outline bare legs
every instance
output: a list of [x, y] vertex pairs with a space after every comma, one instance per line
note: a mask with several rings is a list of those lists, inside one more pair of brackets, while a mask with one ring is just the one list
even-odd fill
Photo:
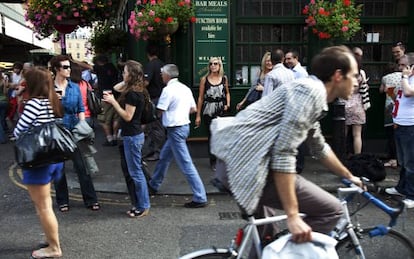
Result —
[[58, 227], [58, 223], [52, 207], [52, 201], [50, 193], [50, 183], [43, 185], [26, 185], [31, 198], [33, 201], [42, 227], [46, 237], [46, 241], [50, 245], [47, 247], [33, 252], [39, 255], [53, 257], [60, 257], [62, 254], [59, 241]]
[[[362, 125], [351, 125], [353, 141], [353, 146], [354, 154], [360, 154], [362, 151]], [[349, 126], [345, 127], [346, 131], [346, 135], [345, 133], [346, 137], [348, 133], [348, 127]]]

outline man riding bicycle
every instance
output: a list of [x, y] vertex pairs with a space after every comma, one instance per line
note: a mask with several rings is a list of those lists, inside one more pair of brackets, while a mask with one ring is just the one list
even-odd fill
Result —
[[[321, 132], [319, 121], [328, 111], [327, 103], [339, 98], [348, 99], [357, 86], [358, 68], [356, 61], [349, 49], [344, 46], [333, 46], [325, 49], [313, 58], [311, 66], [311, 76], [281, 85], [270, 94], [238, 113], [231, 125], [217, 131], [212, 137], [212, 152], [226, 164], [228, 177], [232, 192], [238, 202], [248, 214], [254, 214], [256, 210], [264, 205], [284, 210], [288, 217], [287, 223], [294, 242], [303, 242], [312, 241], [311, 232], [315, 231], [327, 234], [332, 230], [342, 214], [342, 210], [338, 199], [296, 173], [296, 156], [298, 146], [306, 140], [313, 156], [321, 160], [324, 165], [339, 176], [348, 179], [358, 185], [362, 186], [360, 179], [354, 176], [339, 160], [326, 142]], [[307, 214], [305, 220], [299, 216], [299, 212]]]

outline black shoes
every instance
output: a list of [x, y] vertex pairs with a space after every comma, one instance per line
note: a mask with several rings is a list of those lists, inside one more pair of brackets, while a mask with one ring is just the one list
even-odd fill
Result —
[[190, 201], [192, 202], [185, 203], [184, 206], [186, 208], [202, 208], [207, 206], [208, 204], [208, 202], [198, 202]]
[[105, 141], [102, 145], [106, 147], [117, 146], [117, 140], [114, 140], [110, 141]]

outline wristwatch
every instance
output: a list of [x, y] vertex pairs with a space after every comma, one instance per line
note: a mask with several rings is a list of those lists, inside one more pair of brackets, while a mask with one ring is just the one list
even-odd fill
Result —
[[408, 75], [402, 75], [402, 77], [400, 78], [404, 79], [408, 79]]

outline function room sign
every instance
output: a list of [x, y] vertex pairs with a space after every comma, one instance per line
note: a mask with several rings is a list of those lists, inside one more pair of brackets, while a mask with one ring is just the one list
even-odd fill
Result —
[[200, 78], [207, 74], [208, 70], [208, 62], [211, 57], [219, 57], [222, 61], [225, 74], [229, 74], [229, 51], [230, 51], [228, 42], [229, 40], [229, 0], [222, 1], [202, 0], [195, 0], [194, 2], [196, 17], [196, 22], [194, 27], [195, 33], [194, 48], [194, 62], [195, 66], [194, 73], [194, 83], [198, 85], [200, 81]]

